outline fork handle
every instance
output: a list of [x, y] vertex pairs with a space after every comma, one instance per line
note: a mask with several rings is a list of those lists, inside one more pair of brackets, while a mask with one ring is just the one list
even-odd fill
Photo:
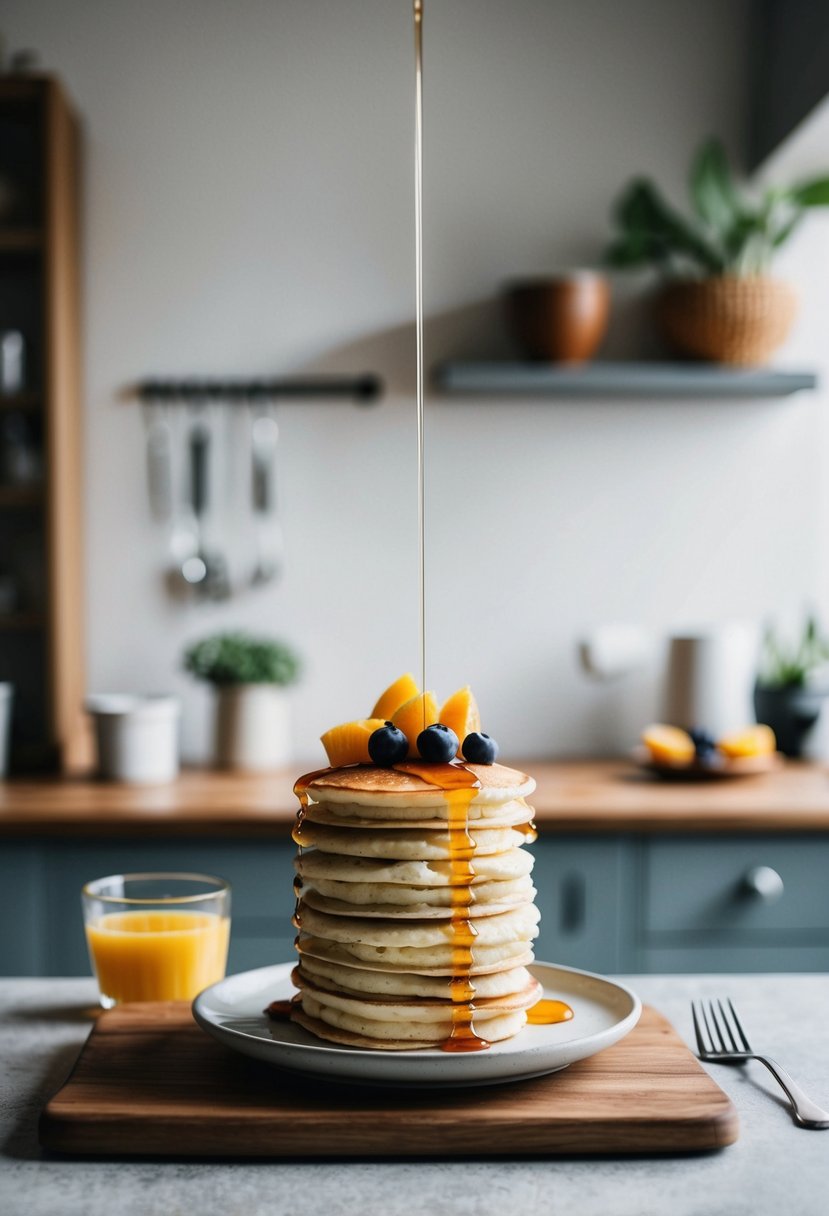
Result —
[[829, 1129], [829, 1112], [819, 1106], [809, 1098], [786, 1071], [775, 1061], [769, 1057], [752, 1054], [752, 1058], [762, 1063], [776, 1079], [787, 1095], [792, 1105], [795, 1122], [801, 1127], [815, 1129]]

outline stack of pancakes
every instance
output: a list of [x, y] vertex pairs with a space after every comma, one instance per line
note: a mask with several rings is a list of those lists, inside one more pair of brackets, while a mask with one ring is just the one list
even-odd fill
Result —
[[293, 836], [300, 847], [295, 862], [299, 964], [292, 975], [299, 992], [291, 1017], [319, 1037], [350, 1046], [400, 1050], [440, 1046], [461, 1051], [511, 1037], [526, 1024], [526, 1010], [542, 996], [540, 986], [527, 970], [539, 919], [530, 874], [534, 858], [521, 846], [533, 839], [532, 809], [524, 799], [536, 786], [527, 775], [501, 765], [463, 765], [476, 787], [462, 792], [462, 821], [458, 819], [458, 798], [412, 772], [369, 766], [331, 769], [303, 785], [308, 802]]

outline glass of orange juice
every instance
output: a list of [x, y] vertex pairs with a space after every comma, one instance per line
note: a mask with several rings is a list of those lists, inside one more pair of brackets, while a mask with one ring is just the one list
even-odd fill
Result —
[[224, 977], [230, 933], [230, 885], [223, 879], [200, 874], [178, 873], [141, 873], [109, 876], [89, 882], [81, 889], [85, 930], [92, 966], [98, 981], [101, 1003], [106, 1009], [123, 1002], [136, 1001], [191, 1000], [206, 987]]

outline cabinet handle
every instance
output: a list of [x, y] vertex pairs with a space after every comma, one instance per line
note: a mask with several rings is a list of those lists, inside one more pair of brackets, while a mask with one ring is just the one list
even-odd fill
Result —
[[779, 899], [784, 893], [784, 882], [778, 872], [770, 866], [762, 865], [751, 868], [744, 874], [741, 885], [742, 889], [746, 894], [760, 899], [766, 902], [773, 902]]
[[585, 920], [586, 893], [583, 875], [579, 873], [569, 873], [564, 876], [561, 883], [560, 925], [563, 933], [575, 933], [583, 927]]

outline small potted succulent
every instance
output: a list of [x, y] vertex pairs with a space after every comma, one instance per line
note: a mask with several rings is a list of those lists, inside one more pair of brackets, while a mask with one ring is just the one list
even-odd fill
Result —
[[651, 180], [638, 177], [626, 187], [613, 208], [616, 236], [605, 251], [605, 262], [617, 268], [653, 267], [664, 282], [656, 300], [656, 321], [666, 342], [679, 354], [705, 360], [742, 365], [762, 364], [786, 338], [797, 309], [797, 297], [789, 284], [770, 275], [770, 265], [779, 248], [790, 238], [809, 208], [829, 205], [829, 175], [811, 179], [789, 187], [772, 187], [757, 195], [736, 186], [722, 145], [712, 138], [697, 151], [691, 166], [689, 186], [693, 215], [688, 218], [671, 207]]
[[215, 735], [216, 762], [220, 767], [256, 771], [267, 771], [288, 763], [291, 759], [290, 708], [285, 689], [297, 680], [299, 673], [299, 660], [292, 648], [279, 640], [253, 637], [237, 632], [212, 635], [192, 645], [185, 653], [184, 666], [192, 675], [213, 685], [216, 692]]
[[784, 644], [772, 628], [767, 630], [764, 640], [762, 658], [754, 692], [754, 703], [757, 720], [771, 727], [776, 735], [779, 750], [789, 757], [800, 757], [819, 716], [829, 691], [829, 637], [823, 634], [814, 616], [810, 616], [806, 621], [800, 636], [793, 644]]

